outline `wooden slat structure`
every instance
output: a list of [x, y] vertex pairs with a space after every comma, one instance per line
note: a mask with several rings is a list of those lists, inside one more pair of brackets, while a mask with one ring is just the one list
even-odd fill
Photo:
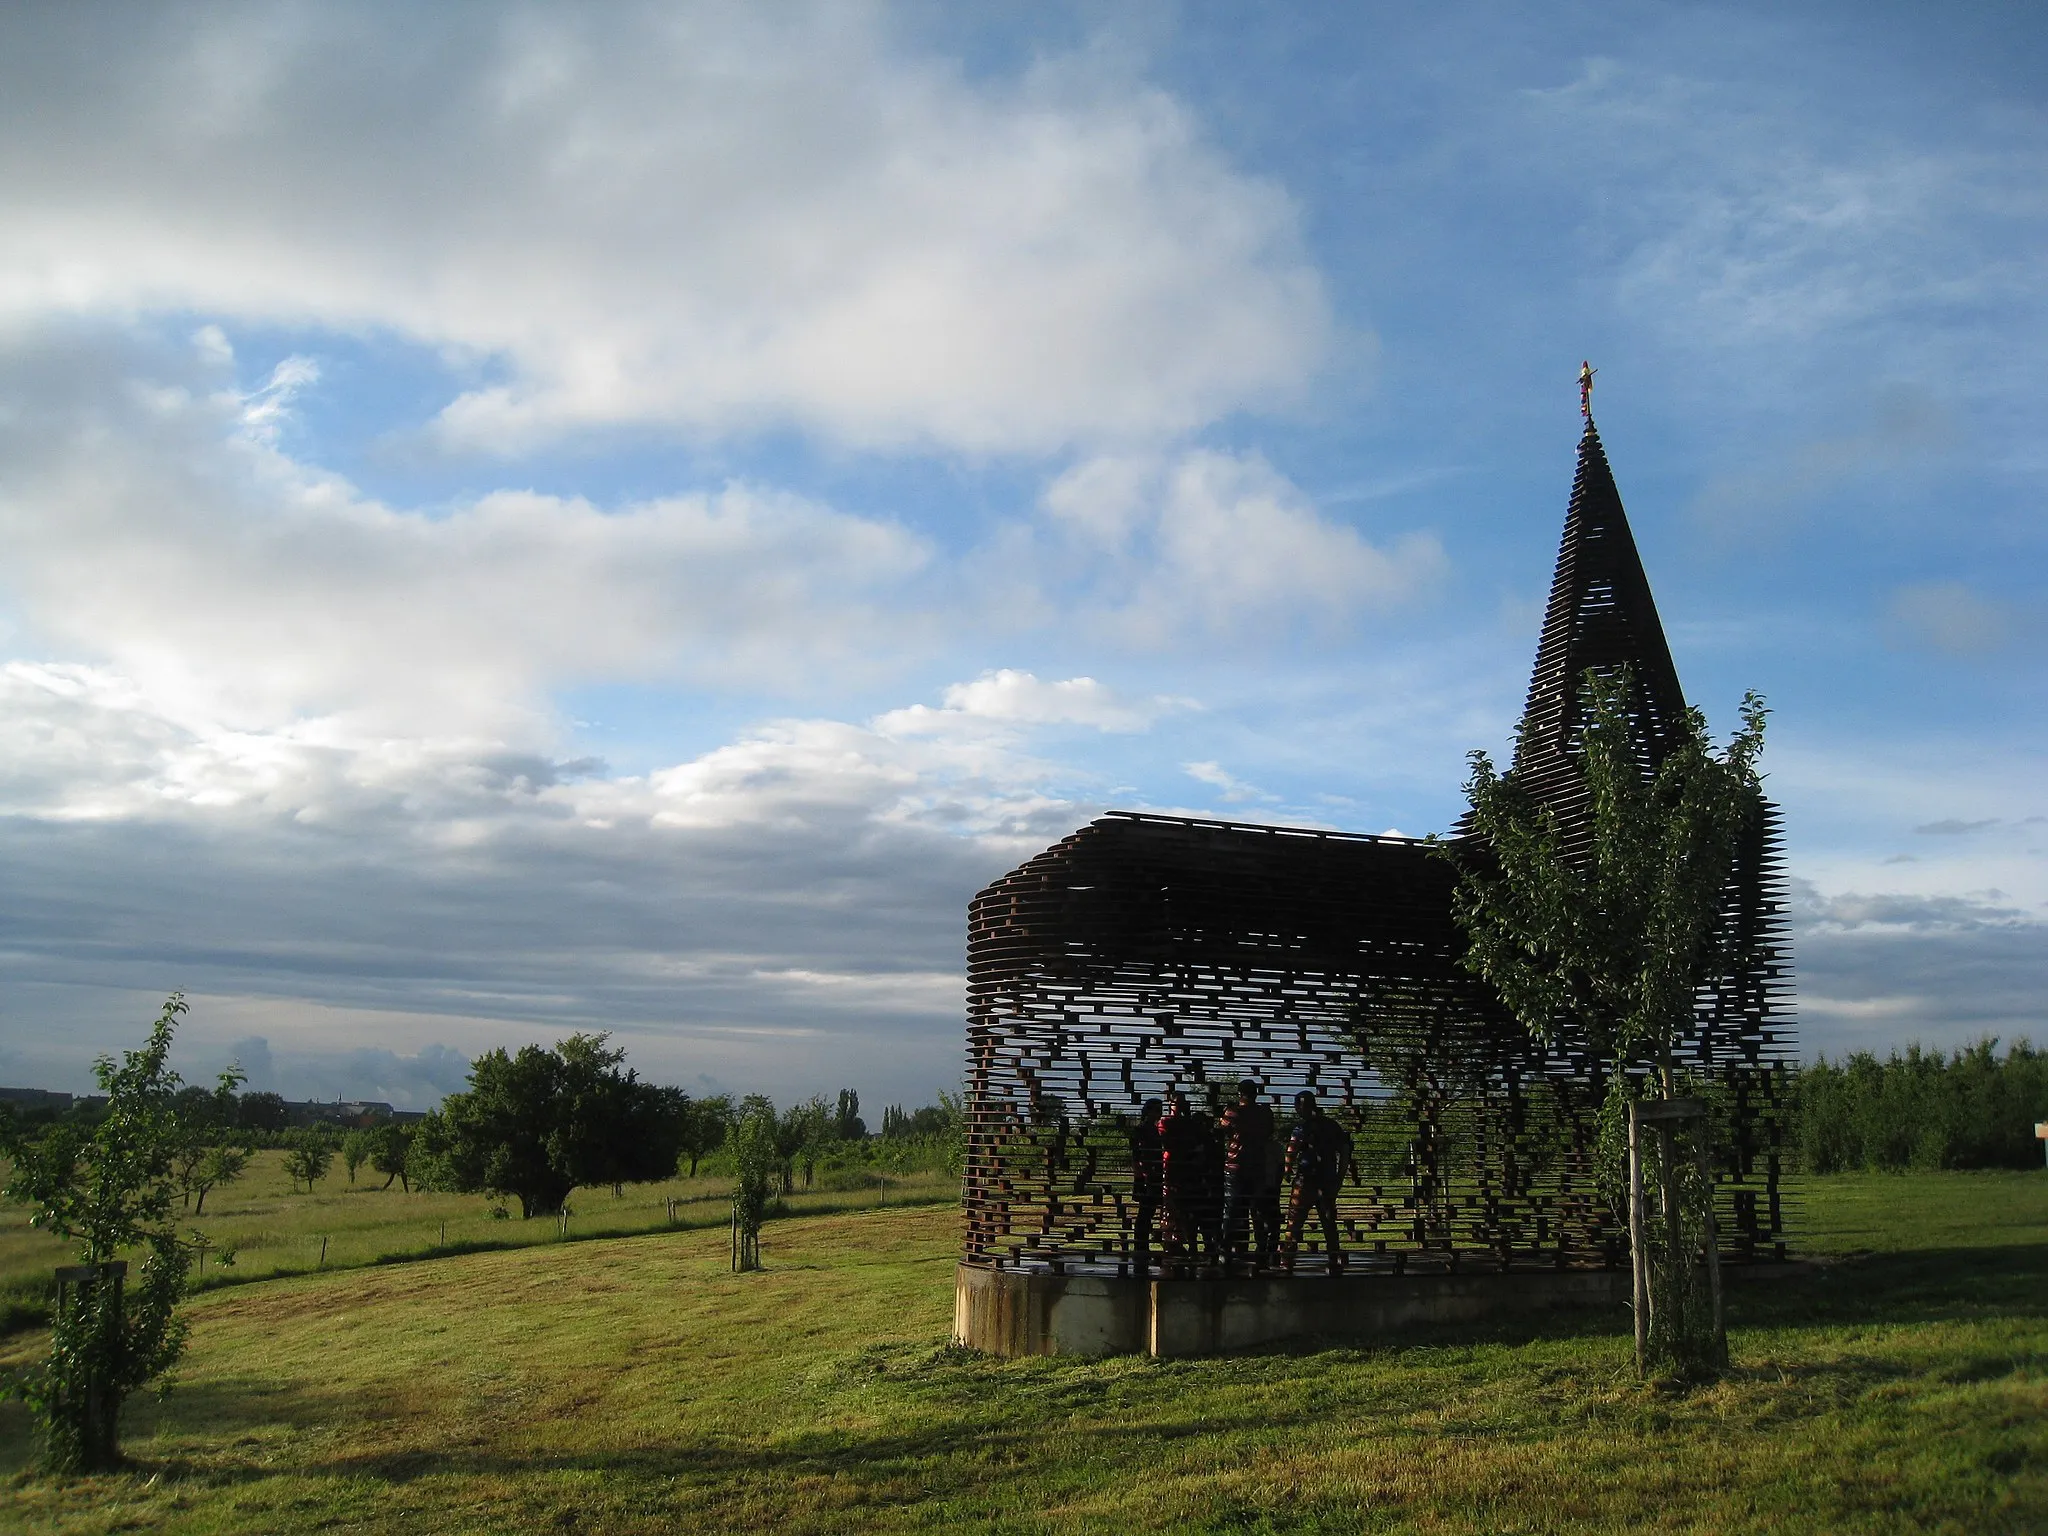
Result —
[[[1453, 869], [1418, 840], [1112, 812], [982, 890], [969, 907], [968, 1132], [964, 1262], [973, 1266], [1130, 1274], [1135, 1240], [1129, 1135], [1142, 1101], [1176, 1088], [1217, 1105], [1249, 1076], [1282, 1108], [1305, 1086], [1351, 1130], [1360, 1168], [1338, 1205], [1355, 1270], [1403, 1274], [1625, 1266], [1626, 1202], [1599, 1170], [1602, 1062], [1567, 1036], [1551, 1047], [1534, 1040], [1460, 964], [1466, 941], [1452, 914]], [[1791, 1046], [1776, 812], [1762, 807], [1727, 892], [1724, 920], [1743, 936], [1753, 962], [1728, 985], [1701, 995], [1680, 1063], [1713, 1086], [1718, 1223], [1727, 1260], [1770, 1261], [1785, 1257], [1779, 1163]], [[1572, 825], [1585, 795], [1571, 751], [1578, 681], [1587, 668], [1631, 668], [1651, 769], [1686, 706], [1602, 446], [1589, 420], [1532, 681], [1517, 771]]]

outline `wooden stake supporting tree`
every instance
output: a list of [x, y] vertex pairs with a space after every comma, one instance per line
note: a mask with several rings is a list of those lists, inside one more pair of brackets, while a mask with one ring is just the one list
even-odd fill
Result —
[[[1632, 1256], [1636, 1362], [1639, 1375], [1647, 1376], [1660, 1360], [1717, 1370], [1727, 1364], [1720, 1253], [1713, 1206], [1709, 1146], [1711, 1128], [1709, 1108], [1702, 1100], [1688, 1099], [1631, 1102], [1628, 1107], [1628, 1194]], [[1647, 1124], [1654, 1138], [1661, 1227], [1648, 1218], [1643, 1131]], [[1690, 1131], [1693, 1145], [1691, 1168], [1703, 1197], [1688, 1202], [1680, 1197], [1683, 1169], [1677, 1144], [1682, 1127]], [[1703, 1309], [1691, 1293], [1697, 1254], [1703, 1255], [1708, 1304]], [[1697, 1241], [1687, 1227], [1688, 1203], [1702, 1226]]]

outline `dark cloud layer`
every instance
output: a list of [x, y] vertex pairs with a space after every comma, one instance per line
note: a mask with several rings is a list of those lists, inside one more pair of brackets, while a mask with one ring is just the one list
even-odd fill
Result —
[[[287, 825], [229, 835], [200, 825], [51, 823], [13, 817], [0, 824], [0, 855], [11, 875], [0, 895], [6, 985], [18, 1002], [0, 1028], [10, 1060], [76, 1085], [92, 1052], [140, 1029], [110, 1017], [53, 1038], [53, 1017], [122, 1007], [170, 989], [257, 1001], [232, 1016], [262, 1018], [261, 999], [274, 999], [278, 1023], [265, 1030], [266, 1058], [243, 1065], [293, 1092], [430, 1098], [449, 1088], [449, 1057], [494, 1043], [553, 1037], [573, 1028], [614, 1030], [647, 1072], [677, 1082], [703, 1071], [785, 1096], [850, 1083], [872, 1098], [925, 1096], [959, 1077], [964, 903], [1010, 856], [942, 832], [868, 827], [589, 832], [517, 827], [453, 856]], [[344, 1031], [376, 1028], [382, 1014], [400, 1015], [388, 1043], [358, 1047]], [[247, 1036], [196, 1049], [210, 1063], [253, 1048]], [[291, 1028], [308, 1000], [329, 1009]], [[36, 1018], [22, 1019], [21, 999], [43, 999]], [[187, 1032], [209, 1029], [202, 1008]]]
[[1882, 1051], [1911, 1040], [1948, 1047], [1988, 1035], [2048, 1043], [2048, 924], [2015, 904], [1980, 897], [1891, 894], [1822, 896], [1803, 881], [1795, 884], [1795, 973], [1802, 1006], [1802, 1044], [1807, 1055], [1865, 1048]]

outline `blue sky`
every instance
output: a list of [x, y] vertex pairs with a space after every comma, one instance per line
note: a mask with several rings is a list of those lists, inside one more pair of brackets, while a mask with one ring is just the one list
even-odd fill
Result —
[[1571, 475], [1580, 358], [1600, 368], [1595, 406], [1689, 695], [1725, 731], [1746, 687], [1774, 706], [1767, 766], [1786, 810], [1805, 1051], [2048, 1033], [2048, 796], [2042, 789], [2048, 22], [2024, 6], [1183, 6], [19, 7], [0, 20], [0, 868], [0, 1081], [77, 1087], [174, 986], [195, 997], [183, 1064], [196, 1074], [238, 1057], [262, 1087], [429, 1103], [487, 1046], [610, 1027], [649, 1076], [790, 1095], [854, 1085], [869, 1103], [925, 1099], [958, 1076], [964, 903], [978, 886], [1110, 805], [1420, 834], [1455, 818], [1465, 751], [1503, 747], [1519, 708]]

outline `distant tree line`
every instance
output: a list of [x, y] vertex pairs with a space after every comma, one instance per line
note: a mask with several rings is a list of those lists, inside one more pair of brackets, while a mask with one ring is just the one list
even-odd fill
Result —
[[1832, 1061], [1823, 1058], [1801, 1070], [1796, 1078], [1794, 1140], [1802, 1166], [1812, 1173], [2040, 1167], [2044, 1162], [2043, 1145], [2034, 1135], [2035, 1123], [2048, 1120], [2048, 1054], [2020, 1039], [1999, 1055], [1996, 1040], [1988, 1038], [1949, 1053], [1911, 1045], [1882, 1059], [1863, 1050]]
[[[778, 1107], [763, 1095], [698, 1097], [640, 1081], [603, 1035], [576, 1035], [555, 1046], [488, 1052], [473, 1065], [468, 1088], [423, 1118], [378, 1120], [366, 1126], [292, 1125], [280, 1095], [238, 1091], [240, 1074], [228, 1072], [217, 1087], [184, 1086], [171, 1106], [178, 1131], [170, 1168], [185, 1211], [203, 1216], [210, 1193], [239, 1179], [258, 1149], [282, 1149], [292, 1182], [309, 1191], [340, 1162], [352, 1185], [365, 1173], [401, 1187], [493, 1194], [519, 1203], [523, 1215], [555, 1214], [571, 1189], [737, 1172], [729, 1138], [742, 1120], [763, 1119], [774, 1187], [785, 1195], [812, 1186], [823, 1170], [845, 1180], [959, 1164], [960, 1101], [944, 1093], [934, 1106], [884, 1108], [878, 1134], [870, 1134], [853, 1089]], [[2048, 1120], [2048, 1053], [2023, 1039], [2004, 1049], [1988, 1038], [1947, 1053], [1913, 1044], [1882, 1058], [1866, 1050], [1819, 1060], [1794, 1072], [1789, 1141], [1796, 1168], [1810, 1173], [2035, 1167], [2045, 1160], [2034, 1124]], [[90, 1128], [106, 1113], [102, 1105], [17, 1112], [0, 1103], [0, 1124], [27, 1141], [63, 1125]]]

